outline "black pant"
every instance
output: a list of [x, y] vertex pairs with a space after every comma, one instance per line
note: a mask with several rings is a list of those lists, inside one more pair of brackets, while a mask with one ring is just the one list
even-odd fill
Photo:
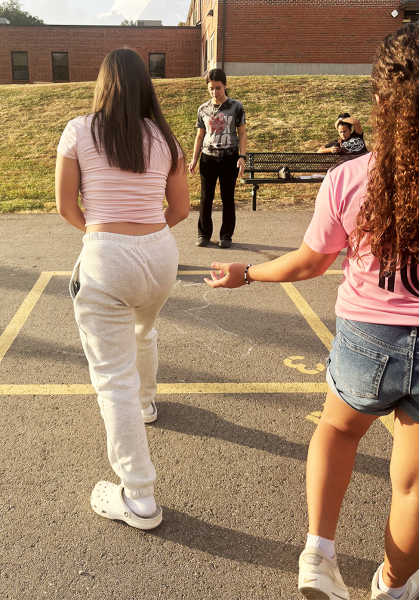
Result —
[[212, 207], [217, 179], [219, 179], [220, 185], [222, 204], [222, 225], [220, 231], [220, 239], [227, 239], [231, 240], [234, 232], [236, 218], [235, 213], [234, 194], [235, 186], [239, 171], [237, 167], [238, 154], [224, 156], [220, 158], [216, 158], [203, 153], [200, 162], [201, 190], [200, 212], [198, 226], [198, 231], [199, 235], [210, 239], [213, 231], [212, 215]]

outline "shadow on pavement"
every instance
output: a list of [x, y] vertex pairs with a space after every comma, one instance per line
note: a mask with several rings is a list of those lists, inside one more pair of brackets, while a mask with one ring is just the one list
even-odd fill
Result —
[[[298, 559], [302, 548], [283, 542], [255, 536], [208, 523], [179, 511], [163, 507], [164, 517], [162, 525], [151, 533], [153, 536], [213, 555], [235, 561], [248, 563], [294, 573], [298, 573]], [[349, 555], [339, 554], [339, 564], [345, 581], [350, 587], [364, 588], [371, 579], [379, 563], [366, 559], [361, 559]]]
[[[154, 427], [189, 435], [210, 437], [277, 455], [305, 462], [307, 458], [308, 445], [296, 443], [277, 435], [260, 430], [243, 427], [222, 419], [215, 413], [207, 410], [178, 403], [159, 402], [159, 419]], [[364, 454], [357, 454], [354, 470], [358, 472], [385, 479], [389, 478], [389, 460]]]

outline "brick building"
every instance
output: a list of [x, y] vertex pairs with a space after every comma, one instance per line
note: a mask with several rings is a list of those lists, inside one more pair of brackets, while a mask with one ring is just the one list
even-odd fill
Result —
[[380, 39], [407, 21], [417, 21], [419, 16], [419, 1], [405, 0], [400, 5], [400, 0], [192, 0], [185, 27], [64, 26], [52, 25], [15, 27], [11, 24], [0, 24], [0, 84], [95, 80], [104, 56], [115, 47], [128, 46], [137, 50], [148, 67], [152, 77], [190, 77], [203, 75], [208, 69], [218, 66], [225, 69], [227, 75], [336, 74], [369, 74], [374, 53]]
[[195, 27], [166, 27], [74, 26], [47, 25], [39, 26], [13, 26], [13, 24], [0, 24], [0, 84], [75, 81], [92, 81], [96, 79], [103, 59], [109, 51], [119, 47], [128, 46], [136, 50], [147, 65], [152, 76], [174, 78], [200, 76], [200, 29]]
[[190, 26], [201, 25], [201, 75], [209, 68], [222, 67], [228, 75], [284, 75], [307, 74], [369, 74], [374, 53], [379, 41], [386, 35], [401, 26], [404, 21], [416, 21], [419, 13], [419, 2], [407, 0], [400, 4], [400, 0], [192, 0], [186, 23]]

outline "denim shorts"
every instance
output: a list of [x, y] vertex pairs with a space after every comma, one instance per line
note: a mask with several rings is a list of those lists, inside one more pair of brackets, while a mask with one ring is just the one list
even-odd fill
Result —
[[332, 343], [332, 349], [327, 361], [327, 382], [334, 393], [355, 410], [371, 415], [380, 416], [389, 414], [398, 406], [415, 421], [419, 423], [419, 353], [418, 328], [409, 326], [387, 325], [373, 324], [346, 320], [338, 317], [336, 324], [336, 336]]

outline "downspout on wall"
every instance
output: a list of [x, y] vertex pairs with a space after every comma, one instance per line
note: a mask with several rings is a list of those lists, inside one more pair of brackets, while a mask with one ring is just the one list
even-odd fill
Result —
[[221, 67], [224, 72], [225, 69], [225, 44], [226, 24], [226, 8], [227, 0], [223, 0], [223, 9], [222, 30], [222, 67]]

